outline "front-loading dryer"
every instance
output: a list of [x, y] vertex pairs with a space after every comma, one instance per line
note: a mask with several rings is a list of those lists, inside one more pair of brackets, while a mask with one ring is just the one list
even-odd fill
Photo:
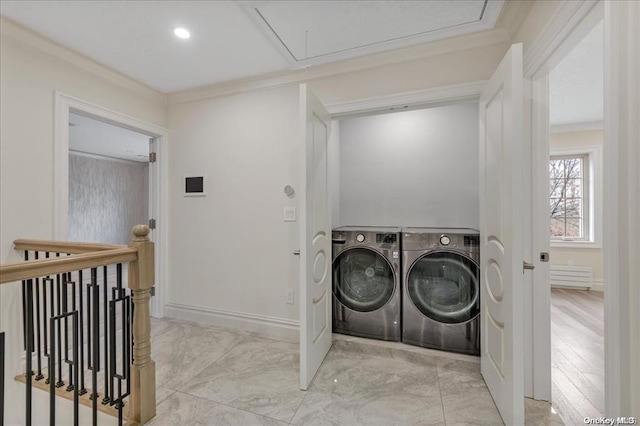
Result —
[[480, 355], [480, 297], [479, 234], [476, 230], [465, 229], [405, 228], [402, 234], [403, 256], [403, 342], [415, 345], [442, 350], [476, 355]]
[[337, 333], [394, 341], [401, 341], [400, 243], [401, 235], [399, 228], [353, 227], [336, 228], [332, 233], [333, 262], [332, 266], [333, 276], [332, 284], [333, 296], [333, 331]]

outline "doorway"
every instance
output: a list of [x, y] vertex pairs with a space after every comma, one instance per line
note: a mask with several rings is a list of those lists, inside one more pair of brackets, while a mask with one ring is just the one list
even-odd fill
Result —
[[[54, 126], [54, 240], [66, 240], [69, 236], [70, 157], [74, 152], [71, 143], [69, 122], [73, 123], [73, 117], [77, 120], [90, 119], [118, 129], [144, 135], [147, 141], [148, 152], [154, 152], [154, 163], [148, 165], [148, 191], [147, 218], [141, 223], [147, 223], [148, 219], [155, 218], [156, 226], [149, 235], [155, 245], [155, 296], [151, 300], [151, 309], [153, 317], [164, 317], [165, 288], [164, 281], [166, 274], [165, 258], [167, 249], [164, 242], [166, 224], [163, 220], [166, 216], [166, 201], [162, 195], [166, 186], [165, 179], [166, 159], [163, 154], [168, 133], [166, 129], [138, 119], [85, 101], [56, 91], [55, 95]], [[143, 154], [133, 152], [134, 156]], [[128, 235], [126, 242], [131, 239]]]
[[595, 418], [605, 416], [604, 379], [604, 284], [602, 236], [603, 195], [602, 190], [602, 169], [604, 97], [604, 39], [603, 22], [601, 19], [564, 57], [549, 73], [549, 195], [548, 206], [549, 210], [551, 310], [551, 377], [553, 405], [567, 424], [581, 422], [585, 416]]
[[131, 228], [138, 224], [147, 224], [149, 217], [149, 136], [75, 113], [71, 113], [69, 124], [69, 196], [68, 241], [125, 244], [131, 240]]

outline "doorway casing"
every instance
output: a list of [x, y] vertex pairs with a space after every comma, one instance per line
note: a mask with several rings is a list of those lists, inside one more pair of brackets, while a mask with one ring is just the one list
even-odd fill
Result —
[[150, 234], [156, 246], [155, 295], [151, 302], [152, 312], [155, 317], [162, 317], [164, 313], [165, 292], [164, 277], [166, 277], [166, 256], [167, 250], [165, 242], [166, 228], [166, 200], [161, 194], [165, 193], [167, 161], [163, 152], [168, 140], [168, 130], [164, 128], [57, 91], [54, 96], [54, 129], [53, 206], [54, 216], [53, 231], [55, 240], [67, 240], [68, 234], [69, 161], [69, 112], [75, 112], [105, 122], [134, 131], [148, 135], [154, 139], [152, 144], [157, 155], [157, 160], [154, 167], [150, 167], [149, 216], [156, 219], [156, 229]]

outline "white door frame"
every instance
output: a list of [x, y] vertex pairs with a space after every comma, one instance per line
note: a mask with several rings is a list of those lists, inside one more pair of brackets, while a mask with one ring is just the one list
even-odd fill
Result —
[[548, 207], [549, 116], [549, 93], [548, 74], [584, 37], [603, 17], [602, 2], [565, 2], [556, 16], [564, 17], [565, 21], [557, 19], [551, 23], [525, 56], [525, 79], [529, 80], [531, 97], [531, 166], [532, 188], [531, 211], [531, 251], [535, 267], [531, 291], [531, 305], [525, 310], [531, 313], [531, 326], [529, 332], [525, 337], [529, 342], [526, 346], [531, 349], [531, 360], [525, 364], [526, 376], [532, 378], [524, 394], [535, 399], [551, 401], [550, 280], [549, 263], [540, 261], [539, 254], [543, 252], [549, 252], [550, 244], [548, 233], [549, 226]]
[[156, 139], [157, 157], [156, 167], [152, 168], [153, 174], [150, 178], [150, 189], [153, 193], [150, 198], [153, 205], [149, 204], [149, 212], [154, 214], [157, 221], [157, 226], [153, 233], [153, 239], [156, 245], [155, 274], [156, 295], [151, 301], [152, 316], [159, 317], [164, 316], [164, 306], [166, 287], [163, 282], [166, 275], [166, 246], [165, 242], [166, 230], [166, 201], [163, 195], [166, 191], [166, 170], [167, 162], [164, 154], [168, 136], [168, 130], [164, 128], [57, 91], [54, 98], [54, 129], [53, 202], [54, 220], [53, 227], [55, 240], [67, 240], [68, 235], [69, 141], [69, 112], [75, 111], [90, 117], [151, 136]]

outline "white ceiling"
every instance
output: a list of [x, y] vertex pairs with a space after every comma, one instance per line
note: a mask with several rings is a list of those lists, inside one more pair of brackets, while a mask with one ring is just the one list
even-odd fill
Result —
[[147, 162], [149, 151], [149, 136], [74, 113], [70, 113], [69, 120], [69, 148], [74, 151], [140, 162]]
[[549, 77], [550, 99], [550, 124], [554, 127], [579, 124], [593, 124], [602, 122], [604, 109], [604, 52], [603, 23], [599, 22], [585, 37], [552, 71]]
[[[49, 38], [132, 78], [165, 93], [343, 59], [486, 29], [493, 28], [503, 5], [503, 0], [411, 1], [56, 1], [21, 1], [1, 0], [0, 7], [1, 14]], [[191, 38], [185, 41], [173, 36], [174, 27], [186, 27], [191, 33]]]

